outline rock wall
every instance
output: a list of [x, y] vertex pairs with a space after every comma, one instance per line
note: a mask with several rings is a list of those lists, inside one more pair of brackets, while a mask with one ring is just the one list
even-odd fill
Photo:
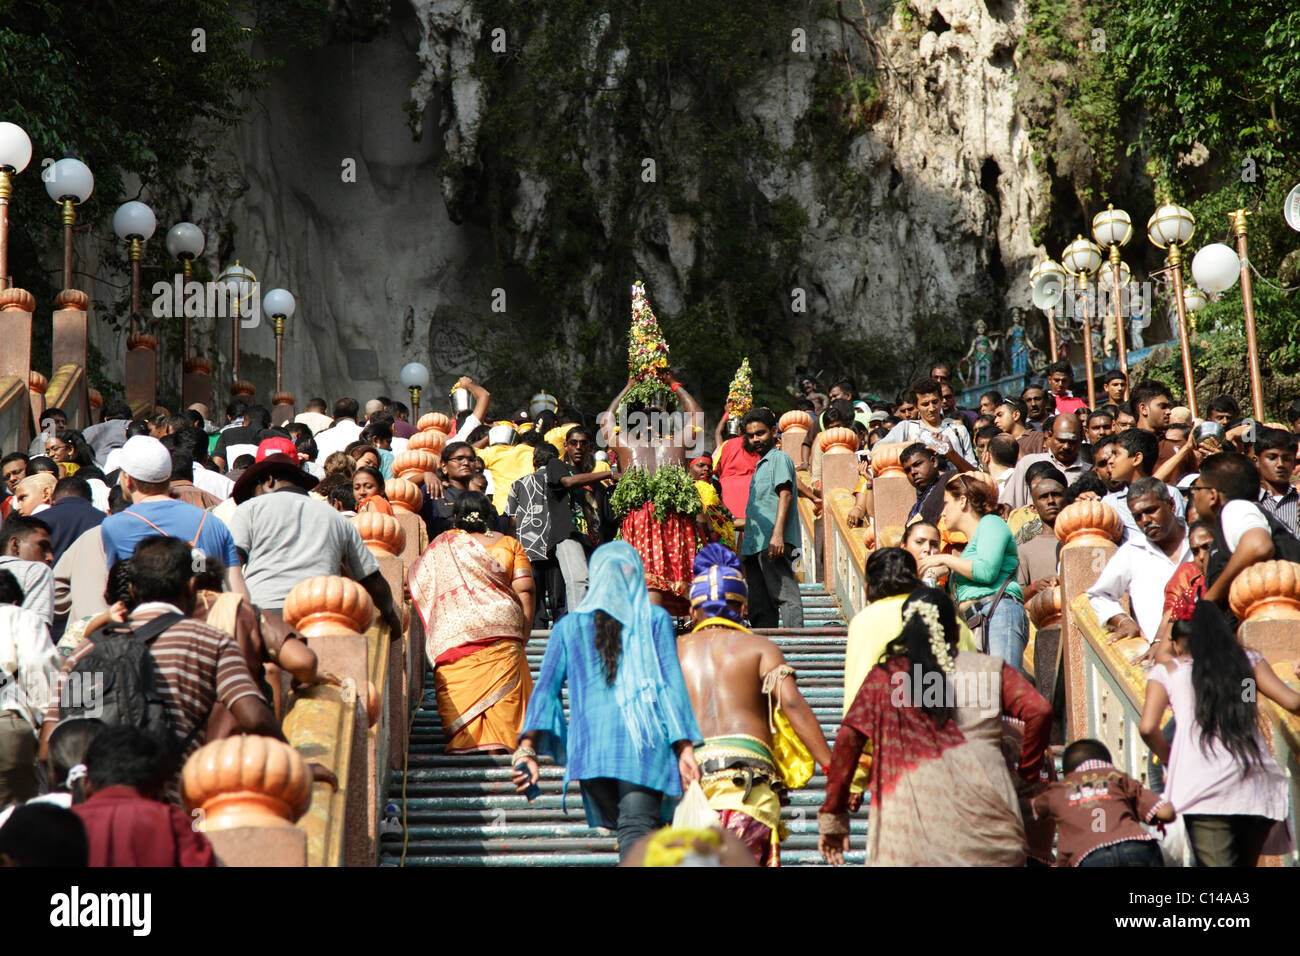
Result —
[[[554, 186], [530, 169], [521, 168], [509, 213], [509, 236], [492, 236], [477, 212], [473, 172], [483, 167], [482, 123], [492, 104], [472, 66], [493, 28], [477, 18], [472, 0], [394, 0], [387, 30], [368, 42], [337, 43], [288, 59], [234, 130], [207, 131], [213, 147], [190, 215], [209, 232], [204, 262], [214, 273], [237, 257], [269, 287], [285, 285], [299, 300], [285, 339], [285, 387], [299, 396], [402, 394], [396, 375], [405, 361], [422, 360], [435, 372], [434, 395], [481, 358], [466, 344], [465, 327], [512, 321], [491, 311], [494, 288], [527, 302], [533, 294], [524, 269], [554, 239]], [[1031, 242], [1028, 224], [1049, 188], [1032, 161], [1027, 130], [1015, 108], [1017, 45], [1025, 26], [1021, 4], [1007, 0], [911, 0], [910, 15], [888, 8], [856, 34], [837, 19], [793, 21], [806, 35], [806, 52], [781, 51], [736, 98], [735, 111], [776, 146], [780, 161], [754, 166], [754, 184], [766, 199], [792, 201], [808, 217], [792, 284], [807, 290], [807, 314], [788, 314], [791, 348], [767, 374], [787, 374], [817, 327], [832, 323], [860, 338], [879, 336], [905, 353], [917, 317], [944, 317], [965, 331], [980, 317], [1000, 326], [1010, 308], [1028, 306], [1025, 278], [1042, 251]], [[660, 314], [675, 314], [692, 295], [692, 274], [710, 253], [707, 226], [686, 213], [650, 204], [641, 213], [643, 232], [655, 239], [632, 251], [641, 274]], [[877, 109], [851, 132], [843, 169], [827, 169], [799, 146], [817, 102], [818, 68], [845, 51], [857, 73], [874, 76], [881, 93]], [[591, 111], [573, 131], [595, 196], [604, 196], [626, 145]], [[606, 15], [592, 21], [582, 61], [611, 85], [627, 82], [628, 50]], [[242, 372], [270, 399], [274, 346], [269, 321], [242, 333]], [[594, 280], [575, 293], [586, 313], [621, 331], [628, 306], [602, 300]], [[229, 325], [199, 327], [222, 383], [229, 381]], [[618, 227], [612, 208], [598, 202], [606, 241]], [[355, 181], [347, 181], [347, 161], [355, 161]], [[120, 345], [100, 344], [120, 361]]]

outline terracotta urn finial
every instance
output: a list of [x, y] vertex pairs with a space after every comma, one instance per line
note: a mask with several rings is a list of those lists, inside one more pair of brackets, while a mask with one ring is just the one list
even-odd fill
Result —
[[17, 287], [13, 287], [0, 290], [0, 311], [21, 311], [32, 313], [35, 309], [35, 299], [31, 292]]
[[311, 578], [296, 585], [286, 596], [282, 616], [289, 625], [307, 637], [338, 633], [365, 633], [369, 628], [374, 615], [374, 607], [370, 596], [360, 584], [342, 576], [328, 575]]
[[1054, 525], [1054, 532], [1065, 548], [1082, 545], [1101, 546], [1118, 543], [1122, 535], [1123, 526], [1119, 515], [1110, 507], [1099, 500], [1077, 500], [1059, 512]]
[[1038, 592], [1025, 606], [1027, 613], [1035, 628], [1040, 630], [1060, 626], [1062, 617], [1061, 596], [1061, 588], [1057, 586]]
[[136, 350], [141, 349], [156, 350], [157, 346], [157, 340], [155, 336], [146, 332], [133, 332], [128, 335], [126, 342], [128, 350]]
[[1234, 579], [1230, 589], [1229, 602], [1231, 609], [1240, 621], [1300, 620], [1300, 564], [1288, 561], [1272, 560], [1250, 565]]
[[212, 371], [212, 364], [207, 358], [200, 356], [194, 356], [185, 360], [183, 366], [185, 372], [191, 374], [203, 374], [210, 375]]
[[253, 397], [256, 392], [256, 388], [255, 384], [247, 380], [239, 380], [234, 383], [231, 390], [232, 396], [241, 396]]
[[103, 395], [98, 389], [90, 388], [88, 391], [88, 400], [89, 404], [92, 409], [98, 409], [102, 407], [104, 402]]
[[444, 436], [450, 436], [454, 423], [450, 417], [440, 412], [431, 412], [423, 415], [417, 420], [417, 428], [421, 431], [437, 431], [442, 432]]
[[901, 452], [907, 447], [905, 443], [897, 442], [886, 443], [878, 442], [871, 450], [870, 463], [874, 477], [907, 477], [900, 461]]
[[308, 810], [311, 800], [312, 775], [306, 762], [297, 750], [276, 739], [258, 735], [237, 735], [208, 743], [191, 755], [182, 769], [182, 791], [186, 805], [192, 810], [201, 810], [200, 829], [208, 832], [243, 827], [268, 827], [291, 826]]
[[791, 431], [801, 431], [806, 432], [812, 427], [813, 421], [811, 414], [804, 410], [795, 409], [784, 413], [778, 421], [778, 428], [783, 433]]
[[45, 375], [34, 369], [29, 369], [28, 380], [28, 385], [29, 391], [35, 394], [45, 395], [48, 385], [48, 380]]
[[818, 438], [819, 444], [823, 454], [846, 453], [856, 452], [859, 446], [859, 441], [856, 433], [850, 428], [836, 426], [822, 432]]
[[392, 465], [392, 472], [394, 476], [421, 483], [425, 472], [433, 471], [437, 466], [438, 460], [436, 455], [425, 449], [410, 450], [408, 446], [408, 450], [395, 456]]
[[284, 391], [275, 391], [272, 396], [272, 405], [294, 405], [295, 397], [292, 392]]
[[56, 309], [60, 310], [69, 309], [81, 311], [88, 311], [89, 297], [84, 291], [76, 289], [64, 289], [57, 296], [55, 300]]
[[367, 547], [374, 555], [400, 555], [405, 545], [405, 534], [394, 516], [373, 511], [362, 511], [350, 519]]
[[446, 436], [443, 432], [431, 429], [431, 430], [417, 432], [408, 439], [406, 451], [417, 451], [424, 450], [436, 455], [440, 454], [446, 443]]
[[395, 513], [418, 514], [423, 504], [423, 494], [418, 485], [406, 479], [400, 478], [392, 478], [385, 483], [385, 495]]

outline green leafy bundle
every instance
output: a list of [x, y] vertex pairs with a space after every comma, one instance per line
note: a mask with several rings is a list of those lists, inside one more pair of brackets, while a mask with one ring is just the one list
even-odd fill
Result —
[[655, 520], [662, 521], [671, 514], [694, 515], [700, 512], [703, 506], [693, 480], [685, 469], [679, 466], [661, 466], [651, 475], [641, 469], [632, 469], [621, 477], [609, 502], [615, 515], [619, 520], [648, 502], [653, 503]]

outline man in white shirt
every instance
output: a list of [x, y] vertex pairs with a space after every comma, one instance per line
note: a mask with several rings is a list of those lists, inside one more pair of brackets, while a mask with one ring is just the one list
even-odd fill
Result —
[[15, 578], [23, 593], [21, 606], [37, 614], [47, 627], [53, 626], [54, 585], [52, 568], [53, 556], [49, 527], [40, 519], [12, 514], [0, 527], [0, 569], [8, 570]]
[[1006, 501], [1008, 482], [1012, 479], [1020, 452], [1019, 444], [1008, 434], [1000, 433], [990, 438], [987, 443], [981, 461], [984, 470], [994, 480], [998, 493], [999, 502]]
[[46, 625], [36, 613], [17, 605], [24, 597], [15, 578], [6, 572], [0, 575], [0, 805], [29, 800], [36, 795], [38, 787], [36, 768], [38, 735], [50, 691], [57, 679], [60, 661]]
[[1025, 481], [1025, 474], [1030, 466], [1041, 461], [1047, 461], [1063, 473], [1071, 485], [1090, 467], [1082, 461], [1080, 454], [1082, 431], [1078, 416], [1072, 413], [1062, 413], [1055, 416], [1050, 433], [1046, 438], [1047, 452], [1021, 456], [999, 500], [1014, 509], [1031, 503], [1031, 497]]
[[[1186, 527], [1176, 514], [1167, 486], [1156, 478], [1139, 478], [1130, 486], [1127, 503], [1140, 534], [1132, 535], [1112, 556], [1096, 582], [1086, 593], [1098, 619], [1110, 628], [1114, 639], [1138, 636], [1153, 640], [1162, 618], [1165, 586], [1180, 564], [1193, 560]], [[1121, 602], [1127, 595], [1132, 614], [1124, 612]]]
[[967, 429], [957, 421], [943, 418], [942, 387], [939, 382], [927, 378], [912, 383], [907, 396], [917, 407], [918, 419], [900, 422], [883, 438], [884, 442], [908, 444], [920, 442], [934, 449], [961, 472], [975, 470], [977, 465]]
[[350, 445], [359, 439], [362, 427], [357, 421], [359, 407], [356, 399], [345, 397], [335, 401], [333, 425], [318, 432], [314, 436], [318, 451], [316, 462], [322, 466], [330, 454], [343, 451]]
[[327, 413], [328, 406], [323, 398], [313, 398], [308, 401], [306, 411], [300, 413], [294, 418], [294, 422], [304, 424], [311, 430], [313, 436], [322, 431], [331, 427], [334, 422]]
[[467, 441], [469, 435], [475, 431], [485, 420], [490, 402], [490, 393], [482, 386], [476, 383], [468, 376], [462, 376], [458, 381], [456, 387], [463, 388], [470, 392], [475, 398], [475, 406], [460, 425], [451, 441]]
[[1234, 452], [1211, 455], [1202, 462], [1199, 475], [1191, 486], [1193, 503], [1202, 519], [1217, 523], [1219, 534], [1211, 552], [1206, 574], [1207, 588], [1203, 599], [1222, 604], [1226, 602], [1232, 582], [1241, 572], [1254, 563], [1274, 559], [1275, 548], [1268, 520], [1255, 502], [1259, 492], [1259, 471], [1250, 459]]
[[[1119, 488], [1102, 498], [1103, 502], [1113, 509], [1120, 518], [1124, 526], [1124, 541], [1141, 535], [1139, 527], [1128, 504], [1129, 486], [1141, 478], [1150, 476], [1158, 451], [1158, 443], [1153, 433], [1134, 428], [1125, 430], [1114, 437], [1114, 441], [1110, 444], [1109, 475], [1112, 486], [1118, 484]], [[1184, 518], [1186, 507], [1182, 494], [1173, 486], [1166, 485], [1175, 513], [1180, 519]]]

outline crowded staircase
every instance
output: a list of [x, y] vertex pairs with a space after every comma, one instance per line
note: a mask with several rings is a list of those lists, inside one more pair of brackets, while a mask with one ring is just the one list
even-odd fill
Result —
[[[394, 770], [382, 833], [381, 864], [391, 866], [592, 866], [618, 863], [615, 835], [587, 826], [576, 782], [569, 786], [567, 814], [561, 810], [563, 768], [546, 757], [541, 763], [540, 796], [531, 803], [515, 791], [508, 756], [447, 756], [430, 673], [425, 675], [425, 695], [411, 723], [409, 752], [405, 770]], [[799, 687], [817, 716], [828, 742], [833, 743], [840, 722], [846, 635], [845, 620], [834, 598], [819, 583], [801, 585], [805, 624], [803, 629], [759, 631], [772, 638], [798, 673]], [[791, 833], [781, 847], [782, 866], [821, 864], [817, 848], [817, 810], [824, 798], [825, 778], [819, 769], [805, 788], [792, 793], [782, 816]], [[534, 631], [526, 652], [536, 681], [550, 632]], [[854, 819], [854, 852], [845, 855], [854, 862], [862, 862], [866, 812]]]

